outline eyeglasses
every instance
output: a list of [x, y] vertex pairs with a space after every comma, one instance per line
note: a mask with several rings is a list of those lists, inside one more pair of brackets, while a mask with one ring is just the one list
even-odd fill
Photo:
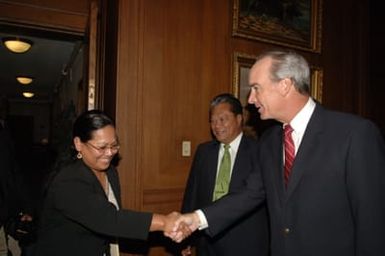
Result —
[[120, 147], [120, 145], [118, 144], [110, 146], [104, 145], [106, 146], [98, 147], [88, 142], [85, 143], [90, 146], [101, 154], [103, 154], [107, 152], [107, 150], [110, 150], [113, 154], [117, 153]]

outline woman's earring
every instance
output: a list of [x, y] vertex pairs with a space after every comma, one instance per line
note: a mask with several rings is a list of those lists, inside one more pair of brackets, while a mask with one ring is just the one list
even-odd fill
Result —
[[83, 158], [82, 157], [82, 156], [81, 152], [78, 152], [77, 157], [79, 159]]

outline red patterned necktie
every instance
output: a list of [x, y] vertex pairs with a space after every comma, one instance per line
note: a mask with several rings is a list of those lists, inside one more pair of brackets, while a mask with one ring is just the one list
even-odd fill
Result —
[[293, 129], [289, 124], [284, 127], [284, 146], [285, 156], [284, 173], [284, 177], [285, 185], [287, 185], [291, 171], [293, 163], [295, 156], [295, 152], [294, 143], [291, 135], [293, 130]]

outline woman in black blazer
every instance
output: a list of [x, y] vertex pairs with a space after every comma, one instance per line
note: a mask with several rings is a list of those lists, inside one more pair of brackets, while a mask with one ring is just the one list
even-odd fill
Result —
[[76, 151], [74, 159], [60, 170], [49, 185], [42, 212], [35, 255], [42, 256], [78, 255], [89, 256], [119, 255], [119, 250], [117, 242], [118, 237], [138, 239], [146, 239], [149, 231], [164, 230], [166, 235], [167, 229], [172, 229], [172, 220], [178, 215], [174, 213], [167, 216], [156, 214], [121, 209], [120, 188], [118, 174], [111, 162], [119, 151], [119, 144], [113, 121], [101, 111], [93, 110], [84, 113], [75, 121], [73, 129], [73, 140]]

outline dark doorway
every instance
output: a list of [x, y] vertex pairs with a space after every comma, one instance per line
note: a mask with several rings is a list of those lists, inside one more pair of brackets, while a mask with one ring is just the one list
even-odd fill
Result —
[[[87, 84], [85, 62], [86, 55], [85, 50], [84, 36], [60, 31], [45, 30], [41, 28], [25, 27], [21, 25], [6, 24], [0, 23], [0, 84], [0, 96], [6, 103], [1, 108], [5, 122], [13, 141], [15, 150], [16, 166], [15, 172], [21, 188], [20, 192], [23, 203], [23, 208], [28, 210], [34, 217], [38, 219], [44, 189], [50, 175], [54, 170], [54, 165], [58, 157], [71, 143], [71, 131], [72, 123], [78, 113], [86, 108]], [[34, 42], [30, 50], [22, 54], [16, 54], [9, 51], [4, 46], [2, 39], [7, 36], [22, 37]], [[23, 85], [17, 82], [16, 75], [28, 76], [33, 78], [33, 82], [28, 85]], [[21, 93], [26, 89], [35, 93], [33, 98], [24, 98]]]

